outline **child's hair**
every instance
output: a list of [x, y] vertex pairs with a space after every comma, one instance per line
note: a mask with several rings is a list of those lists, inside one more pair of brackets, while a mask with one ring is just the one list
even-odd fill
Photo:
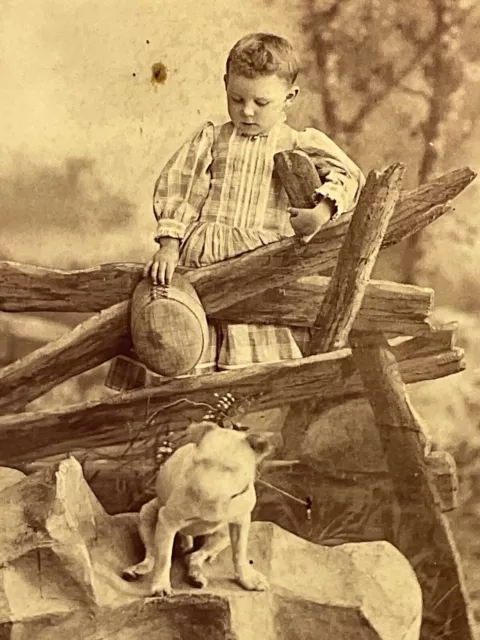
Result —
[[239, 40], [230, 51], [227, 61], [226, 68], [227, 73], [235, 73], [250, 78], [258, 76], [276, 75], [291, 84], [295, 82], [299, 71], [299, 61], [293, 48], [287, 40], [277, 35], [266, 33], [252, 33]]

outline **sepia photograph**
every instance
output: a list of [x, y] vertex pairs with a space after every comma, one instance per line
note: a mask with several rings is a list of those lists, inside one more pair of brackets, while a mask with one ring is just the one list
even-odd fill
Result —
[[396, 0], [217, 0], [115, 0], [2, 0], [0, 26], [0, 640], [426, 640], [480, 640], [480, 178], [480, 3], [476, 0], [419, 0], [412, 5]]

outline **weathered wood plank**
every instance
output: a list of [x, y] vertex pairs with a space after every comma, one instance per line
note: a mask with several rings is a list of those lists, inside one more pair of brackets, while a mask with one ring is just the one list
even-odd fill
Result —
[[437, 498], [427, 466], [425, 455], [425, 438], [421, 423], [410, 403], [402, 376], [401, 366], [397, 363], [394, 353], [384, 336], [375, 334], [352, 337], [353, 357], [374, 413], [379, 432], [385, 451], [400, 512], [392, 516], [392, 541], [410, 561], [416, 573], [423, 592], [424, 612], [421, 638], [427, 640], [442, 632], [442, 637], [458, 640], [473, 640], [473, 620], [469, 611], [457, 553], [446, 521], [437, 508]]
[[[403, 165], [394, 165], [382, 173], [370, 172], [346, 233], [344, 242], [340, 250], [333, 274], [324, 298], [318, 310], [314, 325], [314, 330], [306, 354], [324, 353], [346, 346], [348, 337], [356, 319], [364, 298], [370, 276], [383, 241], [399, 195], [399, 189], [404, 171]], [[290, 406], [282, 429], [284, 452], [284, 456], [295, 455], [306, 431], [311, 423], [322, 412], [323, 404], [317, 397], [313, 396], [305, 400], [295, 402]], [[313, 192], [315, 185], [302, 186], [305, 192]]]
[[[71, 377], [85, 371], [113, 357], [129, 345], [128, 303], [124, 301], [77, 327], [71, 336], [63, 335], [53, 343], [45, 345], [18, 361], [0, 370], [0, 411], [5, 413], [18, 411], [30, 402]], [[377, 282], [369, 285], [355, 325], [356, 330], [384, 330], [388, 334], [420, 335], [431, 332], [427, 319], [433, 303], [433, 291], [407, 285]], [[270, 298], [266, 295], [254, 306], [244, 311], [225, 312], [225, 319], [234, 322], [242, 318], [255, 323], [269, 322], [273, 323], [278, 319], [278, 324], [313, 324], [317, 312], [312, 302], [321, 301], [330, 279], [319, 276], [313, 276], [286, 288], [284, 297], [274, 291]], [[285, 308], [285, 318], [280, 317]], [[95, 336], [95, 326], [99, 330]]]
[[[209, 315], [210, 318], [232, 322], [266, 323], [289, 326], [313, 326], [319, 307], [322, 302], [330, 280], [328, 276], [307, 276], [295, 282], [289, 283], [283, 288], [274, 288], [240, 302], [232, 306]], [[373, 331], [377, 328], [389, 334], [415, 335], [426, 332], [426, 322], [433, 309], [434, 293], [431, 289], [385, 281], [371, 280], [368, 284], [364, 299], [354, 325], [356, 331]]]
[[4, 413], [23, 409], [28, 402], [42, 395], [55, 386], [70, 378], [109, 360], [129, 346], [128, 306], [130, 302], [124, 301], [90, 318], [56, 340], [46, 344], [19, 360], [5, 367], [0, 370], [0, 412]]
[[48, 268], [10, 261], [0, 261], [0, 310], [16, 312], [21, 311], [52, 311], [97, 312], [130, 298], [132, 293], [142, 276], [142, 265], [135, 263], [113, 263], [91, 268], [72, 271]]
[[[182, 398], [188, 398], [189, 404], [180, 403], [157, 415], [156, 420], [142, 433], [142, 437], [151, 436], [160, 425], [167, 425], [172, 429], [181, 428], [187, 418], [199, 419], [205, 412], [205, 407], [196, 407], [190, 403], [213, 402], [213, 393], [233, 392], [238, 396], [255, 396], [261, 389], [264, 393], [250, 410], [271, 408], [315, 395], [321, 399], [348, 397], [364, 393], [361, 380], [354, 367], [349, 348], [336, 352], [278, 364], [257, 366], [202, 376], [173, 380], [158, 387], [117, 395], [104, 400], [53, 411], [0, 416], [0, 464], [31, 460], [77, 449], [113, 445], [128, 441], [144, 427], [147, 416]], [[406, 382], [416, 382], [426, 379], [433, 379], [464, 370], [463, 353], [460, 349], [444, 349], [444, 340], [439, 340], [432, 334], [432, 355], [404, 360], [399, 365]]]
[[[328, 274], [334, 267], [350, 221], [348, 216], [321, 230], [308, 245], [301, 245], [296, 238], [289, 238], [220, 263], [189, 272], [188, 276], [211, 315], [244, 299], [275, 287], [284, 287], [286, 283], [315, 273]], [[3, 261], [0, 265], [0, 311], [96, 311], [129, 298], [140, 276], [142, 265], [106, 265], [93, 269], [72, 272], [47, 269]], [[451, 172], [412, 191], [401, 193], [381, 248], [398, 243], [450, 210], [448, 203], [472, 182], [476, 174], [468, 167]]]
[[395, 355], [397, 360], [404, 360], [419, 357], [419, 358], [432, 355], [439, 352], [441, 350], [446, 351], [455, 349], [456, 345], [458, 324], [457, 322], [449, 322], [433, 330], [431, 334], [419, 336], [414, 340], [404, 339], [400, 337], [391, 341], [395, 346]]
[[366, 289], [398, 198], [405, 167], [400, 164], [394, 164], [382, 173], [372, 171], [368, 177], [339, 253], [338, 259], [326, 293], [315, 320], [312, 336], [308, 351], [309, 354], [323, 353], [347, 346], [347, 340], [363, 301]]

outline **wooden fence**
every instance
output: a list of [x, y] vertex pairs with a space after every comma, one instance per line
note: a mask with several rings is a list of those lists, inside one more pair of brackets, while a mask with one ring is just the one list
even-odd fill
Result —
[[[142, 264], [113, 264], [77, 271], [63, 271], [10, 262], [0, 263], [0, 312], [86, 312], [94, 314], [75, 329], [0, 370], [0, 463], [13, 466], [73, 451], [114, 446], [130, 442], [133, 434], [147, 439], [163, 428], [173, 431], [184, 428], [185, 405], [175, 402], [187, 397], [189, 418], [199, 419], [215, 392], [253, 397], [252, 411], [286, 405], [311, 409], [311, 402], [339, 403], [361, 395], [369, 399], [387, 461], [396, 504], [392, 511], [391, 541], [410, 559], [425, 592], [431, 589], [432, 571], [437, 577], [440, 604], [426, 603], [421, 638], [471, 639], [474, 633], [460, 567], [453, 542], [440, 507], [442, 502], [428, 463], [427, 437], [408, 397], [405, 384], [447, 376], [464, 370], [463, 352], [455, 346], [455, 325], [434, 326], [431, 320], [433, 290], [370, 279], [378, 252], [403, 240], [451, 210], [450, 202], [476, 177], [468, 167], [449, 173], [412, 191], [401, 191], [404, 167], [396, 163], [384, 171], [370, 173], [354, 214], [327, 226], [306, 246], [293, 237], [223, 262], [184, 273], [196, 289], [210, 318], [239, 322], [307, 326], [313, 329], [310, 352], [306, 358], [277, 364], [267, 364], [191, 378], [164, 380], [160, 385], [49, 411], [29, 411], [29, 403], [63, 382], [129, 350], [129, 299], [141, 276]], [[301, 421], [289, 420], [284, 436], [290, 441], [303, 437]]]

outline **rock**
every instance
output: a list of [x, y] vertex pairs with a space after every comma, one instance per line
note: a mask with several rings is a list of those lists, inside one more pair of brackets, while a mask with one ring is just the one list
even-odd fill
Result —
[[169, 599], [146, 598], [147, 582], [127, 583], [120, 578], [123, 567], [139, 561], [142, 551], [137, 532], [137, 514], [107, 515], [85, 481], [79, 463], [72, 457], [14, 483], [0, 492], [0, 507], [4, 515], [0, 528], [0, 639], [59, 640], [65, 636], [81, 640], [180, 639], [293, 640], [329, 636], [338, 640], [349, 639], [418, 640], [421, 620], [421, 593], [413, 571], [405, 558], [387, 542], [347, 544], [332, 548], [315, 545], [291, 534], [271, 523], [253, 523], [249, 545], [252, 564], [268, 576], [272, 590], [264, 593], [246, 592], [230, 580], [233, 574], [230, 550], [225, 550], [208, 569], [210, 580], [209, 590], [193, 590], [184, 583], [181, 563], [175, 560], [171, 578], [176, 593]]
[[[249, 545], [254, 566], [268, 576], [272, 589], [262, 610], [257, 593], [254, 597], [257, 603], [248, 604], [245, 598], [237, 598], [231, 611], [238, 612], [238, 637], [247, 640], [251, 637], [296, 639], [332, 637], [336, 640], [377, 638], [397, 640], [418, 639], [421, 621], [422, 597], [414, 572], [404, 557], [391, 545], [384, 541], [356, 544], [347, 544], [332, 548], [315, 545], [291, 534], [271, 523], [253, 523]], [[263, 618], [265, 631], [272, 630], [271, 635], [254, 635], [258, 621]], [[219, 560], [224, 562], [221, 574], [229, 574], [230, 563], [228, 554], [223, 554]], [[247, 614], [252, 604], [257, 615]]]
[[94, 497], [85, 481], [79, 464], [72, 458], [54, 467], [47, 468], [7, 487], [0, 494], [0, 501], [3, 515], [0, 525], [0, 578], [3, 584], [3, 590], [11, 611], [22, 614], [25, 609], [25, 588], [29, 591], [38, 589], [42, 599], [56, 598], [65, 594], [70, 598], [86, 601], [95, 599], [94, 577], [87, 546], [96, 537], [96, 518], [105, 513], [100, 504]]
[[326, 409], [322, 414], [313, 419], [300, 446], [300, 457], [316, 466], [335, 473], [339, 470], [353, 473], [358, 472], [386, 472], [388, 468], [372, 410], [368, 400], [360, 398], [350, 400]]
[[24, 478], [26, 474], [19, 470], [12, 468], [4, 467], [0, 467], [0, 493], [4, 489], [18, 482]]
[[[365, 398], [350, 399], [341, 404], [328, 408], [311, 422], [300, 445], [299, 457], [313, 467], [332, 477], [355, 477], [355, 473], [380, 477], [389, 473], [383, 448], [370, 404]], [[450, 511], [458, 506], [457, 487], [458, 483], [454, 458], [444, 451], [426, 452], [426, 464], [430, 479], [435, 487], [437, 502], [442, 511]]]

